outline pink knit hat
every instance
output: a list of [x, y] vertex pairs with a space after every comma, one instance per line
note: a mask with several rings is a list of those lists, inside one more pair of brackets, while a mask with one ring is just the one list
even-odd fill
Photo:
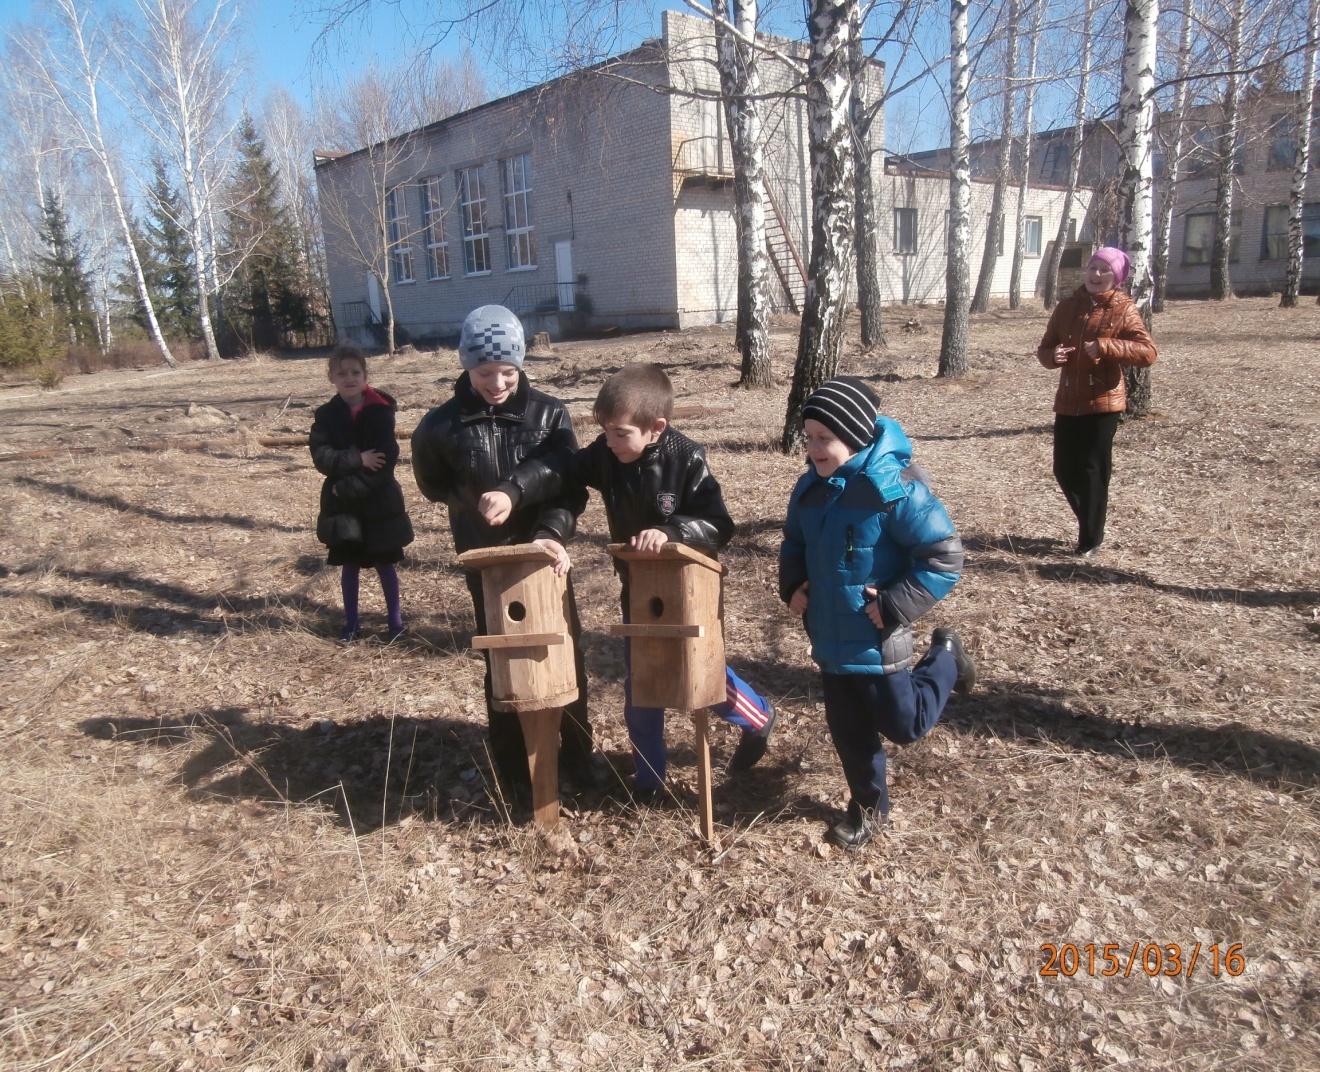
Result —
[[1128, 255], [1122, 250], [1112, 246], [1103, 246], [1096, 250], [1090, 260], [1100, 260], [1112, 269], [1116, 286], [1121, 285], [1126, 279], [1130, 270], [1130, 261]]

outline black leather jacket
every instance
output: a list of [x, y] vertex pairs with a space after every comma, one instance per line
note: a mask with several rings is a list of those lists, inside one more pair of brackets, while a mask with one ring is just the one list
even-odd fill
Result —
[[623, 543], [647, 528], [664, 530], [669, 539], [713, 555], [731, 539], [735, 527], [723, 500], [720, 486], [709, 470], [703, 448], [669, 426], [657, 442], [646, 447], [638, 461], [626, 464], [618, 460], [601, 436], [573, 456], [568, 472], [570, 484], [595, 488], [603, 495], [611, 539]]
[[[578, 447], [569, 416], [561, 401], [530, 387], [525, 375], [520, 372], [517, 391], [506, 403], [493, 408], [480, 397], [465, 371], [454, 385], [454, 397], [427, 413], [412, 435], [412, 463], [417, 485], [427, 499], [446, 503], [457, 552], [548, 537], [565, 543], [573, 537], [576, 519], [586, 504], [586, 490], [563, 490], [559, 472]], [[493, 490], [505, 491], [514, 502], [510, 520], [498, 528], [487, 525], [476, 509], [481, 495]]]

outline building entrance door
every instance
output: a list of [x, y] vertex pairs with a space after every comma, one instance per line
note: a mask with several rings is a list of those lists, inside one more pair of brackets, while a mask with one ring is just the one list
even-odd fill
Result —
[[556, 284], [558, 309], [562, 312], [570, 312], [575, 310], [575, 281], [573, 271], [572, 240], [563, 240], [555, 243]]

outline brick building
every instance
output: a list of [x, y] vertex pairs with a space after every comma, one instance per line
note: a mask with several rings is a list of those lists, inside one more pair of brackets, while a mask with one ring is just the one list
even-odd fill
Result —
[[[452, 336], [468, 311], [481, 303], [503, 303], [518, 313], [529, 331], [605, 325], [671, 328], [732, 320], [736, 313], [737, 259], [732, 167], [713, 60], [714, 39], [707, 20], [666, 11], [661, 36], [592, 69], [492, 101], [386, 142], [345, 153], [317, 153], [316, 168], [334, 313], [341, 337], [372, 343], [389, 302], [397, 325], [412, 339]], [[782, 310], [800, 310], [810, 239], [810, 166], [806, 104], [799, 93], [764, 100], [767, 235], [774, 305]], [[945, 181], [886, 171], [876, 182], [886, 300], [937, 300], [943, 296]], [[1028, 214], [1038, 236], [1028, 266], [1027, 287], [1057, 227], [1058, 191], [1032, 191]], [[785, 62], [766, 55], [761, 68], [764, 93], [784, 92], [801, 81]], [[802, 44], [775, 39], [779, 52], [805, 62]], [[869, 132], [873, 148], [885, 141], [882, 118]], [[1007, 293], [1008, 257], [997, 277], [996, 293]], [[884, 68], [872, 65], [877, 91]]]

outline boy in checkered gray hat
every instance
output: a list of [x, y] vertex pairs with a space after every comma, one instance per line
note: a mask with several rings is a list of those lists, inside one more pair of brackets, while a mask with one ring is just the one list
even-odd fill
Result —
[[[555, 556], [557, 573], [567, 573], [570, 562], [565, 548], [587, 499], [584, 491], [558, 492], [546, 492], [556, 458], [568, 458], [578, 448], [569, 415], [561, 401], [532, 388], [523, 370], [525, 355], [524, 329], [516, 315], [501, 305], [485, 305], [473, 310], [463, 322], [459, 344], [460, 375], [451, 398], [425, 415], [412, 436], [412, 465], [419, 489], [429, 500], [446, 503], [456, 551], [520, 543], [536, 543]], [[580, 643], [575, 648], [579, 699], [566, 708], [561, 731], [561, 771], [580, 789], [600, 788], [600, 764], [593, 758], [591, 729], [587, 715], [587, 682]], [[526, 752], [518, 715], [493, 709], [489, 663], [485, 679], [491, 752], [496, 777], [507, 798], [526, 799], [530, 788]], [[471, 573], [466, 577], [478, 624], [485, 621], [481, 577]], [[575, 635], [580, 632], [571, 578], [569, 584], [570, 623]]]
[[975, 683], [975, 666], [953, 629], [935, 629], [929, 650], [914, 669], [912, 624], [950, 591], [960, 576], [964, 554], [956, 529], [913, 458], [911, 444], [896, 422], [879, 414], [879, 397], [860, 379], [845, 377], [826, 382], [802, 404], [809, 467], [791, 493], [779, 558], [779, 593], [792, 612], [803, 617], [816, 663], [820, 667], [827, 724], [851, 793], [846, 815], [826, 832], [829, 842], [850, 850], [866, 845], [889, 812], [884, 737], [899, 744], [915, 741], [934, 728], [953, 689], [968, 691]]

